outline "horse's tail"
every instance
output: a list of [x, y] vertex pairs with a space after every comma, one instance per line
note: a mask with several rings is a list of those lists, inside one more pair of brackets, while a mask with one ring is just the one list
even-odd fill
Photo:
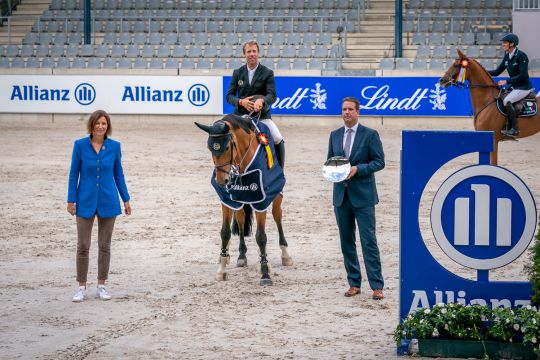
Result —
[[[244, 229], [244, 236], [250, 236], [252, 231], [253, 215], [253, 210], [251, 206], [246, 204], [243, 208], [245, 214]], [[233, 218], [232, 229], [232, 234], [235, 235], [239, 235], [239, 229], [238, 224], [235, 217]]]

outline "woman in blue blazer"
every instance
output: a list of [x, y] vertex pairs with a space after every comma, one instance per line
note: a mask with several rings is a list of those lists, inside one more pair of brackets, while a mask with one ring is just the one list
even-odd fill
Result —
[[108, 301], [111, 297], [104, 286], [108, 276], [110, 260], [110, 245], [116, 216], [121, 215], [121, 210], [118, 193], [123, 200], [126, 215], [131, 215], [130, 199], [124, 177], [121, 161], [121, 148], [120, 143], [109, 138], [112, 131], [110, 117], [104, 110], [97, 110], [90, 115], [87, 124], [89, 136], [75, 141], [72, 156], [68, 186], [67, 211], [72, 215], [76, 215], [78, 240], [76, 263], [79, 288], [73, 298], [73, 302], [83, 302], [86, 298], [86, 288], [92, 228], [96, 214], [98, 219], [98, 283], [96, 297]]

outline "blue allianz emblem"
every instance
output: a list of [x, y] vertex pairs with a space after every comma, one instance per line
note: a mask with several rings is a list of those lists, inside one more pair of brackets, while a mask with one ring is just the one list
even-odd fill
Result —
[[94, 87], [90, 84], [88, 83], [81, 83], [75, 88], [74, 95], [75, 99], [79, 104], [84, 105], [88, 105], [92, 104], [95, 100], [96, 96], [96, 91]]
[[456, 262], [467, 267], [480, 270], [489, 270], [507, 265], [519, 257], [528, 246], [532, 240], [536, 226], [536, 206], [532, 195], [524, 183], [516, 175], [504, 168], [486, 165], [475, 165], [457, 171], [442, 184], [434, 198], [431, 213], [432, 229], [437, 242], [446, 255]]
[[188, 99], [191, 104], [195, 106], [202, 106], [208, 103], [208, 102], [210, 98], [210, 92], [206, 86], [202, 84], [194, 84], [189, 88], [188, 93]]

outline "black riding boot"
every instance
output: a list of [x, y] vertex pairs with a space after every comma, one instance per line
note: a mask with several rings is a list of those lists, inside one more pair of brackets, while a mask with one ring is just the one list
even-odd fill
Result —
[[508, 102], [506, 105], [506, 110], [508, 114], [508, 119], [509, 129], [507, 130], [502, 130], [502, 134], [506, 136], [513, 137], [517, 137], [519, 134], [519, 130], [517, 124], [517, 117], [515, 109], [512, 103]]
[[284, 169], [285, 153], [284, 139], [279, 144], [275, 144], [275, 150], [278, 163], [282, 169]]

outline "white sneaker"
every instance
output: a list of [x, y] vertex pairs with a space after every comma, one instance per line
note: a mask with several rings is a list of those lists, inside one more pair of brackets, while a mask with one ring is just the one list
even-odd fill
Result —
[[111, 298], [111, 297], [106, 288], [104, 285], [98, 285], [97, 288], [96, 294], [96, 298], [98, 298], [102, 300], [110, 300]]
[[86, 289], [84, 286], [80, 286], [75, 294], [72, 299], [73, 302], [81, 302], [85, 300], [87, 298]]

